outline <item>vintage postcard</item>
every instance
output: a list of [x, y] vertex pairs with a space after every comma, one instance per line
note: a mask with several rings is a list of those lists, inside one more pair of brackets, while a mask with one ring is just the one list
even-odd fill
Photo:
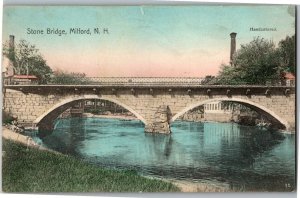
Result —
[[296, 28], [296, 6], [290, 5], [200, 4], [196, 5], [92, 6], [4, 6], [3, 13], [2, 96], [2, 163], [2, 191], [7, 192], [248, 192], [290, 192], [296, 190], [295, 95], [296, 46], [295, 42]]

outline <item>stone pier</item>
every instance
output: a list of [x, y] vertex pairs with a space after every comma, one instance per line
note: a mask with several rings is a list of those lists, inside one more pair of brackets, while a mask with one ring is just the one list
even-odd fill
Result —
[[169, 107], [165, 105], [162, 105], [158, 107], [156, 112], [154, 114], [152, 123], [145, 125], [145, 132], [156, 133], [163, 133], [167, 134], [171, 133], [170, 127], [171, 113]]

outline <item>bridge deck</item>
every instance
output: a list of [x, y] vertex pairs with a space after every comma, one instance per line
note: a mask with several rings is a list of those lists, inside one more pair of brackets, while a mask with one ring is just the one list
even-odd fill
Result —
[[271, 86], [265, 85], [211, 85], [191, 84], [169, 83], [118, 83], [114, 84], [110, 83], [109, 84], [103, 83], [102, 84], [98, 84], [78, 85], [55, 85], [51, 84], [47, 85], [4, 85], [4, 88], [12, 89], [25, 88], [57, 88], [116, 88], [148, 88], [286, 88], [293, 89], [296, 87], [292, 86], [275, 86], [269, 85]]

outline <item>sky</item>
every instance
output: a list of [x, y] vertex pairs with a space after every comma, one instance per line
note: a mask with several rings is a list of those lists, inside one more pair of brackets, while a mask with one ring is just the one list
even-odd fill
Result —
[[[246, 44], [258, 36], [272, 41], [277, 44], [282, 39], [295, 33], [295, 25], [294, 8], [286, 5], [198, 5], [196, 6], [80, 6], [5, 6], [3, 12], [3, 41], [7, 41], [10, 35], [14, 35], [16, 44], [21, 38], [35, 45], [53, 70], [60, 70], [85, 73], [91, 77], [203, 77], [207, 75], [217, 75], [222, 64], [228, 64], [230, 53], [230, 32], [237, 32], [236, 42], [238, 50], [241, 44]], [[70, 34], [70, 28], [90, 29], [91, 34]], [[60, 36], [56, 34], [47, 34], [47, 28], [65, 30], [67, 34]], [[250, 31], [250, 27], [257, 28], [276, 28], [276, 31]], [[28, 28], [34, 30], [43, 30], [44, 34], [29, 34]], [[94, 34], [94, 28], [99, 28], [101, 34]], [[103, 29], [108, 30], [108, 34], [103, 34]]]

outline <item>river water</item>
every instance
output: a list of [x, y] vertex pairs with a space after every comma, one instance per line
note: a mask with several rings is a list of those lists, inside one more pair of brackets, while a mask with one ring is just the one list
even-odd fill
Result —
[[144, 133], [144, 124], [137, 120], [127, 120], [99, 118], [70, 118], [57, 120], [55, 129], [52, 134], [42, 138], [43, 144], [52, 149], [80, 158], [97, 165], [111, 168], [133, 170], [142, 175], [170, 179], [181, 180], [196, 183], [201, 183], [225, 186], [236, 191], [291, 191], [295, 189], [295, 135], [262, 129], [230, 123], [196, 122], [176, 121], [171, 125], [172, 135], [152, 134]]

